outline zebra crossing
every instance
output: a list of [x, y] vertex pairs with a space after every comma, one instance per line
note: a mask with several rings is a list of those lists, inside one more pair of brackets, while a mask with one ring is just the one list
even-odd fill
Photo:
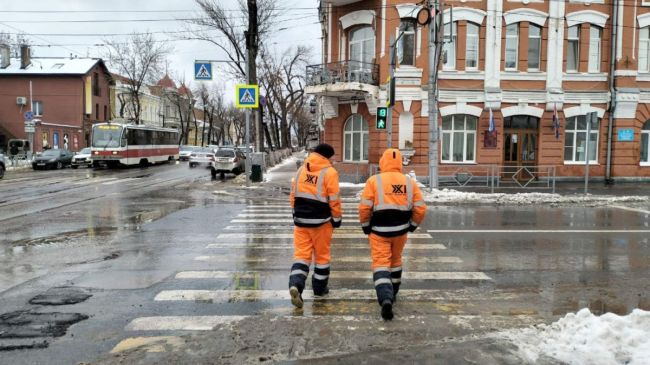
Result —
[[[293, 240], [291, 210], [287, 205], [276, 204], [262, 205], [249, 205], [201, 249], [192, 259], [187, 270], [178, 272], [151, 299], [153, 303], [164, 304], [169, 313], [133, 318], [124, 329], [135, 336], [159, 336], [167, 331], [206, 331], [225, 324], [230, 324], [260, 315], [260, 311], [252, 303], [261, 303], [270, 306], [269, 312], [302, 320], [324, 316], [331, 320], [362, 317], [374, 321], [380, 321], [378, 311], [375, 316], [368, 315], [377, 311], [376, 297], [372, 281], [370, 251], [367, 239], [356, 223], [356, 203], [343, 201], [343, 227], [335, 230], [332, 243], [332, 270], [330, 274], [330, 293], [324, 297], [313, 297], [309, 283], [302, 296], [306, 303], [304, 312], [291, 306], [287, 285], [292, 260]], [[430, 233], [418, 231], [409, 235], [409, 241], [404, 251], [404, 284], [399, 296], [400, 303], [446, 301], [450, 298], [449, 290], [440, 287], [438, 283], [455, 283], [462, 286], [475, 286], [491, 282], [492, 278], [480, 271], [466, 271], [462, 269], [463, 260], [459, 257], [447, 254], [447, 247], [433, 239]], [[352, 302], [358, 305], [348, 307], [347, 312], [326, 313], [309, 309], [310, 304]], [[128, 338], [115, 347], [114, 351], [124, 347]], [[354, 310], [360, 306], [365, 307], [363, 314]], [[471, 300], [467, 296], [457, 300]]]

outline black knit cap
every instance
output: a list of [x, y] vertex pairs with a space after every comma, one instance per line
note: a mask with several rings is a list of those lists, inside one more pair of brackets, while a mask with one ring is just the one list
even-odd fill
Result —
[[332, 157], [335, 153], [335, 152], [332, 146], [328, 144], [324, 143], [323, 143], [321, 144], [320, 144], [314, 148], [313, 152], [317, 153], [324, 157], [328, 159]]

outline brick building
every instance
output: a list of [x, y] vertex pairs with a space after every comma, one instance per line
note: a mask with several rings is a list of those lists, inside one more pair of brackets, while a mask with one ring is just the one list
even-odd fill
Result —
[[8, 48], [1, 48], [0, 81], [0, 148], [6, 148], [6, 144], [9, 139], [28, 139], [24, 123], [24, 114], [31, 109], [37, 122], [34, 137], [34, 151], [41, 151], [45, 148], [67, 148], [73, 152], [89, 145], [92, 123], [107, 121], [110, 117], [109, 104], [109, 85], [111, 81], [110, 75], [102, 60], [87, 58], [31, 58], [28, 47], [23, 47], [20, 58], [10, 58]]
[[[559, 177], [576, 178], [584, 174], [587, 135], [585, 117], [590, 112], [596, 112], [599, 120], [590, 132], [590, 175], [596, 178], [635, 179], [650, 177], [649, 143], [650, 131], [650, 2], [589, 0], [550, 1], [530, 0], [446, 0], [443, 14], [446, 38], [438, 77], [439, 81], [440, 175], [450, 174], [461, 168], [488, 166], [554, 166]], [[323, 36], [323, 64], [307, 67], [307, 93], [317, 95], [325, 127], [322, 140], [335, 146], [334, 160], [341, 169], [367, 170], [369, 165], [376, 164], [386, 143], [387, 133], [375, 129], [376, 106], [385, 104], [389, 59], [389, 40], [403, 32], [398, 45], [396, 105], [393, 109], [393, 144], [411, 156], [409, 166], [420, 176], [427, 176], [428, 152], [428, 28], [420, 26], [415, 18], [422, 7], [415, 2], [396, 0], [330, 0], [321, 2], [320, 14]], [[488, 132], [491, 112], [494, 117], [495, 132]], [[555, 109], [560, 123], [554, 124]]]

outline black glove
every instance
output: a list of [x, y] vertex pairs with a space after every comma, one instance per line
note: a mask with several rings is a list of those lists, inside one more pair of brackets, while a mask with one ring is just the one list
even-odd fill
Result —
[[414, 232], [418, 227], [412, 224], [410, 224], [408, 231], [410, 232]]
[[372, 231], [372, 227], [370, 225], [368, 226], [362, 227], [364, 234], [369, 235], [371, 232]]
[[331, 222], [331, 223], [334, 228], [337, 228], [341, 227], [342, 221], [342, 219], [337, 222], [333, 219], [329, 221]]

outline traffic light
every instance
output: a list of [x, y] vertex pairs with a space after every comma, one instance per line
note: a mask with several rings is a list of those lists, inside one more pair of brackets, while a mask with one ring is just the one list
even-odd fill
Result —
[[386, 107], [377, 107], [376, 129], [386, 129], [387, 122], [388, 108]]

